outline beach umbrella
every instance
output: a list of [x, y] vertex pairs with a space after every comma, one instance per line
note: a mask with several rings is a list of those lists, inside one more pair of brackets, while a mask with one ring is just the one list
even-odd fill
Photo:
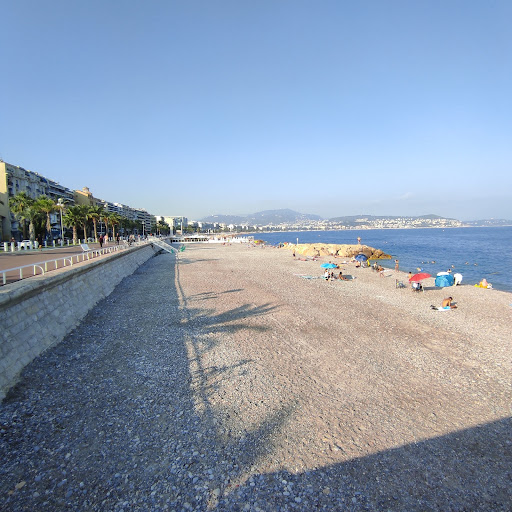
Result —
[[323, 263], [322, 265], [321, 263], [321, 268], [336, 268], [337, 266], [336, 264], [330, 263]]
[[414, 275], [408, 280], [411, 282], [418, 282], [424, 279], [431, 277], [431, 274], [425, 272], [421, 272]]
[[357, 261], [364, 262], [368, 260], [368, 258], [365, 254], [361, 253], [355, 256], [355, 260]]
[[448, 287], [453, 285], [454, 283], [454, 278], [451, 274], [447, 273], [442, 273], [437, 275], [435, 279], [435, 286], [438, 287]]

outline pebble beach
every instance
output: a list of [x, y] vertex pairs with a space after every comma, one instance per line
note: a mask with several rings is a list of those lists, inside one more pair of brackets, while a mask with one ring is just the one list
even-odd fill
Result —
[[[164, 253], [149, 260], [92, 310], [77, 329], [26, 367], [19, 382], [0, 405], [0, 510], [19, 511], [157, 511], [307, 511], [316, 510], [365, 511], [506, 511], [512, 509], [512, 294], [465, 284], [447, 289], [435, 288], [433, 277], [423, 281], [424, 292], [412, 292], [405, 273], [389, 271], [383, 275], [328, 256], [312, 262], [295, 259], [289, 250], [245, 245], [197, 244], [176, 255]], [[336, 262], [353, 280], [324, 281], [321, 262]], [[458, 308], [448, 311], [432, 310], [451, 295]], [[396, 280], [406, 283], [406, 288], [396, 288]]]

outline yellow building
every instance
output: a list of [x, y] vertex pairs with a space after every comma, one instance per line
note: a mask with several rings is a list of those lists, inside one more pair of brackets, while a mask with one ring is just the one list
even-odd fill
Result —
[[11, 230], [10, 211], [8, 199], [9, 199], [8, 191], [7, 186], [7, 178], [6, 165], [4, 161], [0, 161], [0, 241], [5, 241], [9, 240]]
[[99, 200], [95, 199], [93, 195], [90, 191], [88, 187], [83, 187], [82, 190], [74, 190], [74, 195], [75, 205], [96, 206], [98, 205], [103, 206]]

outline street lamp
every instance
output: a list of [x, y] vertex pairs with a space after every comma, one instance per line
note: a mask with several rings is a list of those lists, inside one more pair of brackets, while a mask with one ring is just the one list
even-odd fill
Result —
[[61, 247], [62, 247], [64, 243], [63, 230], [63, 222], [62, 211], [64, 207], [64, 202], [62, 198], [58, 198], [58, 207], [60, 211], [60, 215], [61, 233], [61, 241], [60, 243]]

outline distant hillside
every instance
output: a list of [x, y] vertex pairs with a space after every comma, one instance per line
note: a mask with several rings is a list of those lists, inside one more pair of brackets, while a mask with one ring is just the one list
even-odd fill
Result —
[[265, 225], [287, 223], [294, 223], [311, 220], [316, 221], [322, 220], [321, 216], [309, 214], [304, 214], [288, 209], [279, 209], [277, 210], [267, 210], [245, 215], [212, 215], [201, 219], [202, 222], [213, 223], [220, 223], [242, 225], [240, 224], [257, 225]]
[[[368, 215], [360, 214], [362, 215], [348, 216], [330, 218], [329, 221], [332, 222], [340, 223], [346, 226], [353, 226], [366, 225], [369, 221], [388, 220], [405, 219], [403, 218], [412, 219], [433, 220], [440, 219], [444, 219], [441, 216], [432, 214], [414, 217], [408, 216], [380, 216]], [[447, 219], [450, 220], [456, 220], [454, 219]]]

